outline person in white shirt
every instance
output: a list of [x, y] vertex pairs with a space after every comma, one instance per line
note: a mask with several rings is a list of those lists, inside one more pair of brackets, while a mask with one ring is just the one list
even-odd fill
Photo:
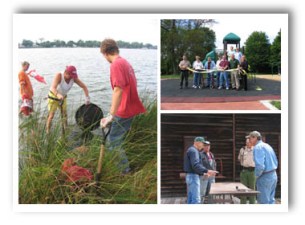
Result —
[[235, 54], [235, 52], [232, 45], [231, 47], [230, 45], [230, 48], [227, 52], [228, 60], [230, 58], [232, 54]]
[[242, 55], [242, 53], [241, 53], [239, 48], [236, 48], [236, 50], [234, 54], [235, 58], [236, 59], [240, 62]]
[[[199, 56], [196, 56], [196, 61], [193, 62], [193, 69], [197, 71], [203, 70], [204, 68]], [[201, 73], [196, 73], [196, 72], [194, 73], [193, 88], [200, 88], [200, 83], [199, 85], [201, 78]], [[203, 87], [203, 84], [202, 85]]]

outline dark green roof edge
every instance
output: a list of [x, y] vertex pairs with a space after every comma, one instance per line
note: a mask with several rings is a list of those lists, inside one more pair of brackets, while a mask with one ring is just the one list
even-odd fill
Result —
[[226, 35], [223, 39], [223, 41], [240, 41], [240, 37], [233, 33], [230, 33]]

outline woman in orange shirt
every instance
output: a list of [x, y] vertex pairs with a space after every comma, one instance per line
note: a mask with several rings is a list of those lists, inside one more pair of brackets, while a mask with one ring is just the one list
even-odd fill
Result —
[[22, 103], [21, 107], [20, 112], [27, 116], [33, 111], [33, 101], [32, 96], [33, 98], [33, 90], [31, 82], [29, 77], [27, 73], [26, 72], [29, 68], [30, 64], [28, 62], [24, 61], [23, 63], [22, 61], [22, 68], [18, 75], [19, 79], [20, 89], [20, 95], [22, 99]]

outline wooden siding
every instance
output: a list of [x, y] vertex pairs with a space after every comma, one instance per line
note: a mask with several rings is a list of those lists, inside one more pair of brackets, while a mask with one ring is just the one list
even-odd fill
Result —
[[205, 136], [211, 143], [211, 150], [218, 161], [218, 171], [221, 159], [223, 166], [223, 178], [216, 180], [221, 181], [239, 181], [240, 166], [237, 159], [240, 148], [245, 145], [245, 137], [251, 130], [259, 130], [266, 140], [274, 149], [280, 160], [280, 114], [161, 114], [161, 197], [185, 196], [186, 192], [185, 181], [178, 176], [183, 170], [183, 158], [184, 152], [189, 146], [193, 144], [194, 137], [199, 136]]

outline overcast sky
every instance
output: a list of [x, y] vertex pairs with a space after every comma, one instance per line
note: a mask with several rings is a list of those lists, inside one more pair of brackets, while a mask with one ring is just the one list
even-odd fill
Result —
[[34, 41], [44, 38], [46, 40], [52, 41], [56, 39], [67, 41], [72, 40], [72, 41], [85, 40], [96, 40], [100, 41], [108, 37], [118, 40], [130, 42], [136, 42], [149, 43], [154, 45], [158, 45], [158, 21], [150, 18], [145, 15], [141, 16], [131, 15], [88, 14], [14, 14], [14, 31], [15, 41], [21, 42], [24, 39], [28, 39]]

